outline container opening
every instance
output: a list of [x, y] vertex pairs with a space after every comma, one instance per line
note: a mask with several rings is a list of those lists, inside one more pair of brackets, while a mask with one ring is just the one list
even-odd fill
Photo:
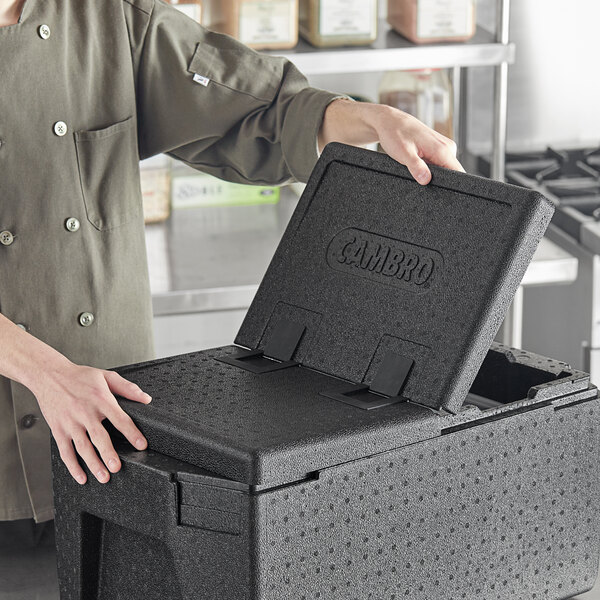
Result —
[[544, 369], [542, 363], [538, 368], [516, 362], [512, 354], [490, 349], [465, 400], [465, 404], [471, 404], [485, 410], [527, 399], [530, 388], [569, 376], [568, 372], [555, 373]]

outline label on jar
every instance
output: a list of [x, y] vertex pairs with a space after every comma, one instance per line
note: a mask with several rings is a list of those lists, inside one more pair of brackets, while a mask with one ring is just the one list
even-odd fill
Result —
[[335, 36], [353, 36], [362, 37], [372, 35], [375, 27], [376, 11], [376, 0], [320, 0], [320, 33], [322, 37]]
[[255, 1], [241, 3], [240, 10], [239, 36], [241, 43], [250, 44], [292, 43], [295, 39], [295, 18], [294, 3], [289, 0], [274, 0], [270, 1]]
[[201, 8], [199, 4], [195, 3], [182, 3], [180, 4], [174, 4], [175, 7], [182, 12], [190, 17], [195, 21], [200, 22], [201, 16]]
[[417, 31], [418, 38], [423, 39], [466, 37], [471, 34], [473, 25], [474, 13], [473, 0], [418, 0]]

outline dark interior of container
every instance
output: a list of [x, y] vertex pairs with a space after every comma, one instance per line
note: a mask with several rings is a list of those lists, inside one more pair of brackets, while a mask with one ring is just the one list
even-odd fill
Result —
[[569, 372], [563, 371], [559, 373], [552, 372], [544, 368], [544, 359], [540, 360], [539, 366], [532, 366], [518, 362], [514, 355], [510, 351], [506, 352], [490, 349], [464, 403], [477, 406], [483, 410], [527, 399], [530, 388], [569, 376]]

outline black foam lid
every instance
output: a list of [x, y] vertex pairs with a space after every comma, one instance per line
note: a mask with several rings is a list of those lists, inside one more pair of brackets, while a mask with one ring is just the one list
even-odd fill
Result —
[[[288, 367], [276, 361], [254, 356], [241, 368], [238, 357], [249, 354], [236, 345], [120, 368], [119, 372], [153, 396], [150, 406], [120, 399], [121, 405], [133, 417], [154, 450], [246, 485], [274, 486], [300, 480], [320, 470], [439, 436], [445, 421], [431, 409], [443, 407], [453, 412], [459, 410], [552, 213], [552, 205], [538, 193], [434, 167], [432, 183], [424, 188], [414, 182], [406, 169], [382, 154], [333, 144], [325, 150], [302, 197], [238, 335], [237, 343], [283, 361], [294, 360], [304, 365]], [[406, 382], [400, 393], [412, 402], [398, 401], [398, 382]], [[372, 392], [346, 382], [369, 385]]]
[[281, 328], [293, 322], [306, 329], [292, 358], [306, 367], [356, 383], [372, 384], [382, 380], [382, 370], [394, 368], [393, 356], [412, 366], [401, 393], [409, 401], [454, 412], [460, 408], [554, 211], [553, 204], [538, 192], [432, 166], [433, 181], [427, 186], [418, 185], [403, 166], [385, 155], [338, 144], [329, 144], [318, 163], [237, 336], [236, 344], [256, 350], [272, 345]]

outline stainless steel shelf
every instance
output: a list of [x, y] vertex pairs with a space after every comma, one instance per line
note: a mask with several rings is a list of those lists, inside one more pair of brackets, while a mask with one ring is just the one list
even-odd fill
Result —
[[413, 44], [392, 30], [385, 21], [380, 21], [380, 35], [373, 45], [365, 47], [350, 47], [327, 49], [314, 48], [302, 39], [294, 50], [283, 52], [270, 52], [275, 55], [284, 56], [290, 60], [306, 75], [318, 75], [432, 68], [491, 66], [515, 62], [515, 45], [511, 43], [503, 44], [496, 42], [493, 34], [479, 27], [474, 38], [464, 43], [447, 43], [420, 45]]
[[[146, 227], [147, 244], [154, 316], [162, 316], [244, 309], [248, 308], [298, 201], [297, 195], [288, 188], [283, 188], [281, 201], [276, 205], [185, 209], [175, 210], [167, 222]], [[569, 283], [577, 278], [578, 260], [549, 240], [543, 238], [521, 284], [527, 286]]]

